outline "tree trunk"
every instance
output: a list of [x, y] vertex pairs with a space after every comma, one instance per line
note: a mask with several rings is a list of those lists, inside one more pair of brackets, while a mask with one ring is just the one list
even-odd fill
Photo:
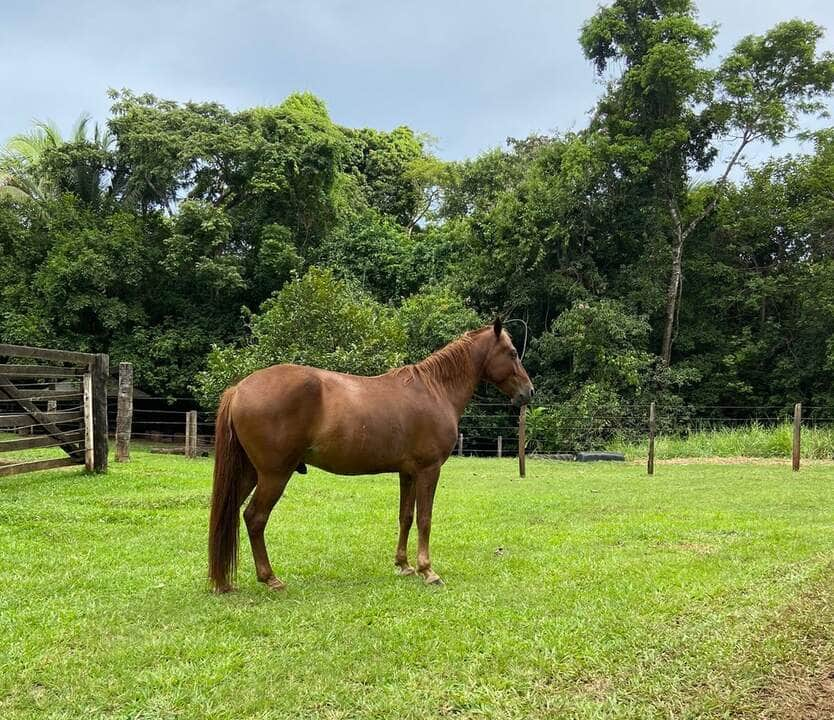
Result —
[[682, 227], [678, 210], [674, 203], [670, 201], [670, 208], [675, 224], [675, 237], [672, 252], [672, 259], [671, 270], [667, 289], [663, 336], [661, 352], [661, 358], [664, 365], [670, 366], [675, 320], [678, 310], [682, 273], [682, 258], [684, 243], [686, 235]]
[[682, 255], [686, 240], [707, 216], [715, 210], [730, 173], [741, 157], [741, 153], [753, 138], [752, 131], [746, 129], [734, 154], [727, 164], [723, 173], [715, 185], [715, 191], [712, 199], [684, 228], [677, 202], [671, 198], [668, 202], [671, 214], [674, 222], [675, 236], [672, 252], [672, 265], [667, 291], [661, 357], [663, 364], [668, 367], [671, 362], [671, 358], [675, 320], [679, 311], [682, 275]]
[[671, 356], [675, 318], [678, 311], [678, 306], [682, 273], [682, 256], [684, 241], [683, 234], [678, 231], [673, 249], [673, 257], [669, 282], [667, 290], [664, 329], [661, 353], [663, 364], [669, 367], [671, 360]]

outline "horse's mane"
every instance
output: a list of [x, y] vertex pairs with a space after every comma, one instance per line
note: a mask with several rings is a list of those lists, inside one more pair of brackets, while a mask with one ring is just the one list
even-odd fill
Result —
[[393, 373], [399, 376], [404, 376], [404, 382], [409, 383], [417, 376], [431, 389], [438, 389], [442, 386], [453, 384], [472, 377], [474, 369], [469, 351], [469, 347], [477, 336], [489, 327], [466, 332], [458, 338], [433, 353], [421, 361], [395, 369]]

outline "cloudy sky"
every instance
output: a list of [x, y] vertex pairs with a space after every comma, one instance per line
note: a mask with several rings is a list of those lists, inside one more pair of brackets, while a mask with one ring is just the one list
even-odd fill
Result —
[[[29, 127], [33, 118], [55, 120], [65, 132], [82, 111], [104, 120], [108, 110], [107, 87], [125, 87], [177, 100], [216, 100], [234, 109], [280, 102], [289, 92], [308, 89], [325, 100], [336, 123], [389, 129], [403, 123], [435, 137], [440, 156], [456, 160], [502, 144], [507, 137], [582, 127], [601, 89], [577, 45], [578, 30], [599, 4], [593, 0], [466, 0], [291, 0], [199, 0], [126, 2], [4, 0], [0, 6], [1, 89], [0, 140]], [[834, 50], [834, 4], [829, 0], [700, 0], [700, 19], [721, 25], [716, 54], [723, 55], [744, 34], [762, 32], [780, 20], [801, 16], [830, 28], [823, 47]]]

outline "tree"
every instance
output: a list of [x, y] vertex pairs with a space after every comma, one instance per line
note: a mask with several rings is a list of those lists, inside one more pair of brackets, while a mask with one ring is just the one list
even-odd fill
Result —
[[420, 222], [429, 218], [433, 212], [437, 212], [442, 202], [442, 197], [444, 178], [447, 171], [447, 165], [438, 159], [433, 157], [423, 155], [411, 161], [404, 175], [404, 180], [412, 186], [415, 195], [418, 199], [408, 218], [406, 227], [409, 238]]
[[391, 216], [401, 227], [407, 227], [414, 216], [421, 199], [420, 190], [408, 177], [411, 167], [425, 156], [423, 141], [409, 127], [399, 127], [389, 132], [370, 129], [342, 129], [349, 143], [346, 167], [347, 172], [357, 179], [367, 203], [384, 215]]
[[634, 397], [635, 389], [643, 386], [653, 357], [646, 349], [650, 328], [645, 318], [633, 316], [621, 303], [609, 299], [593, 302], [579, 302], [561, 313], [554, 321], [551, 328], [537, 339], [531, 361], [546, 378], [541, 387], [541, 392], [555, 399], [568, 396], [578, 391], [588, 381], [609, 387], [617, 395]]
[[830, 402], [833, 378], [826, 364], [826, 344], [834, 332], [834, 287], [830, 279], [834, 253], [830, 223], [834, 209], [830, 188], [834, 164], [828, 133], [820, 133], [814, 155], [782, 158], [749, 171], [745, 183], [727, 186], [716, 212], [693, 234], [686, 267], [689, 283], [689, 301], [681, 310], [682, 325], [686, 327], [679, 340], [679, 350], [698, 368], [704, 380], [692, 391], [693, 401], [706, 405], [789, 406], [798, 399], [821, 406]]
[[154, 272], [153, 259], [145, 253], [141, 220], [128, 213], [119, 212], [103, 216], [72, 195], [67, 194], [43, 204], [27, 218], [29, 226], [8, 248], [6, 270], [9, 274], [2, 297], [4, 309], [1, 328], [4, 337], [13, 337], [24, 344], [51, 344], [91, 352], [98, 352], [107, 347], [116, 335], [130, 330], [147, 319], [143, 300], [145, 285]]
[[534, 411], [531, 420], [531, 438], [554, 448], [573, 450], [596, 438], [604, 438], [623, 425], [621, 420], [646, 390], [652, 379], [653, 357], [646, 349], [650, 328], [646, 320], [632, 315], [619, 303], [610, 299], [596, 302], [578, 302], [560, 314], [549, 331], [542, 334], [531, 348], [530, 366], [542, 378], [538, 383], [538, 392], [557, 404], [554, 408]]
[[[694, 4], [689, 0], [618, 0], [609, 7], [601, 8], [583, 27], [580, 44], [601, 75], [615, 61], [623, 63], [624, 69], [600, 102], [590, 131], [602, 134], [613, 172], [629, 185], [638, 202], [651, 202], [667, 208], [670, 241], [670, 265], [663, 318], [661, 357], [666, 366], [670, 363], [682, 283], [682, 261], [685, 242], [715, 207], [731, 173], [749, 143], [763, 139], [778, 144], [798, 123], [800, 115], [821, 110], [820, 98], [831, 92], [834, 81], [834, 55], [828, 52], [817, 55], [816, 47], [823, 30], [812, 23], [795, 20], [779, 24], [762, 36], [749, 36], [740, 41], [716, 71], [702, 67], [702, 62], [712, 48], [715, 29], [696, 23]], [[718, 157], [718, 144], [733, 139], [736, 145], [713, 189], [713, 195], [702, 204], [690, 204], [687, 190], [693, 170], [707, 170]]]
[[[796, 20], [744, 41], [714, 69], [705, 62], [715, 31], [696, 22], [692, 4], [681, 0], [621, 0], [591, 17], [583, 35], [584, 48], [610, 80], [587, 130], [521, 139], [461, 163], [441, 163], [430, 155], [425, 139], [407, 127], [385, 132], [336, 126], [318, 98], [299, 93], [274, 106], [232, 111], [216, 103], [180, 103], [125, 91], [115, 94], [107, 134], [87, 130], [67, 142], [45, 129], [15, 156], [20, 178], [32, 180], [33, 193], [0, 198], [0, 336], [11, 341], [106, 352], [135, 364], [139, 386], [161, 395], [187, 395], [213, 346], [209, 395], [263, 363], [291, 360], [375, 373], [402, 360], [417, 360], [456, 335], [499, 312], [526, 319], [530, 332], [529, 368], [541, 393], [564, 407], [550, 426], [567, 432], [571, 415], [594, 414], [596, 421], [659, 398], [666, 410], [694, 403], [716, 405], [789, 404], [800, 398], [830, 405], [834, 362], [834, 267], [834, 142], [831, 129], [816, 133], [814, 153], [765, 163], [734, 182], [745, 148], [758, 139], [774, 141], [800, 130], [804, 113], [817, 111], [830, 78], [830, 57], [816, 52], [820, 29]], [[716, 166], [719, 180], [694, 182], [697, 171]], [[731, 154], [719, 163], [718, 146], [735, 138]], [[316, 322], [324, 326], [328, 337], [309, 336]], [[294, 320], [284, 326], [275, 303]], [[676, 361], [669, 366], [657, 355], [664, 350]], [[510, 420], [490, 415], [491, 428]]]
[[465, 305], [463, 299], [452, 290], [445, 287], [433, 287], [412, 295], [404, 301], [399, 309], [398, 316], [405, 333], [405, 357], [407, 362], [418, 362], [433, 352], [456, 338], [468, 330], [474, 329], [482, 324], [477, 314]]

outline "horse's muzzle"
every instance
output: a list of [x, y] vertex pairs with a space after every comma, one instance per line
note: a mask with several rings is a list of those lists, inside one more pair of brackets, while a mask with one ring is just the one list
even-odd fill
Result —
[[522, 389], [515, 394], [512, 400], [512, 404], [516, 407], [520, 407], [529, 404], [534, 394], [534, 389], [531, 383], [527, 388]]

